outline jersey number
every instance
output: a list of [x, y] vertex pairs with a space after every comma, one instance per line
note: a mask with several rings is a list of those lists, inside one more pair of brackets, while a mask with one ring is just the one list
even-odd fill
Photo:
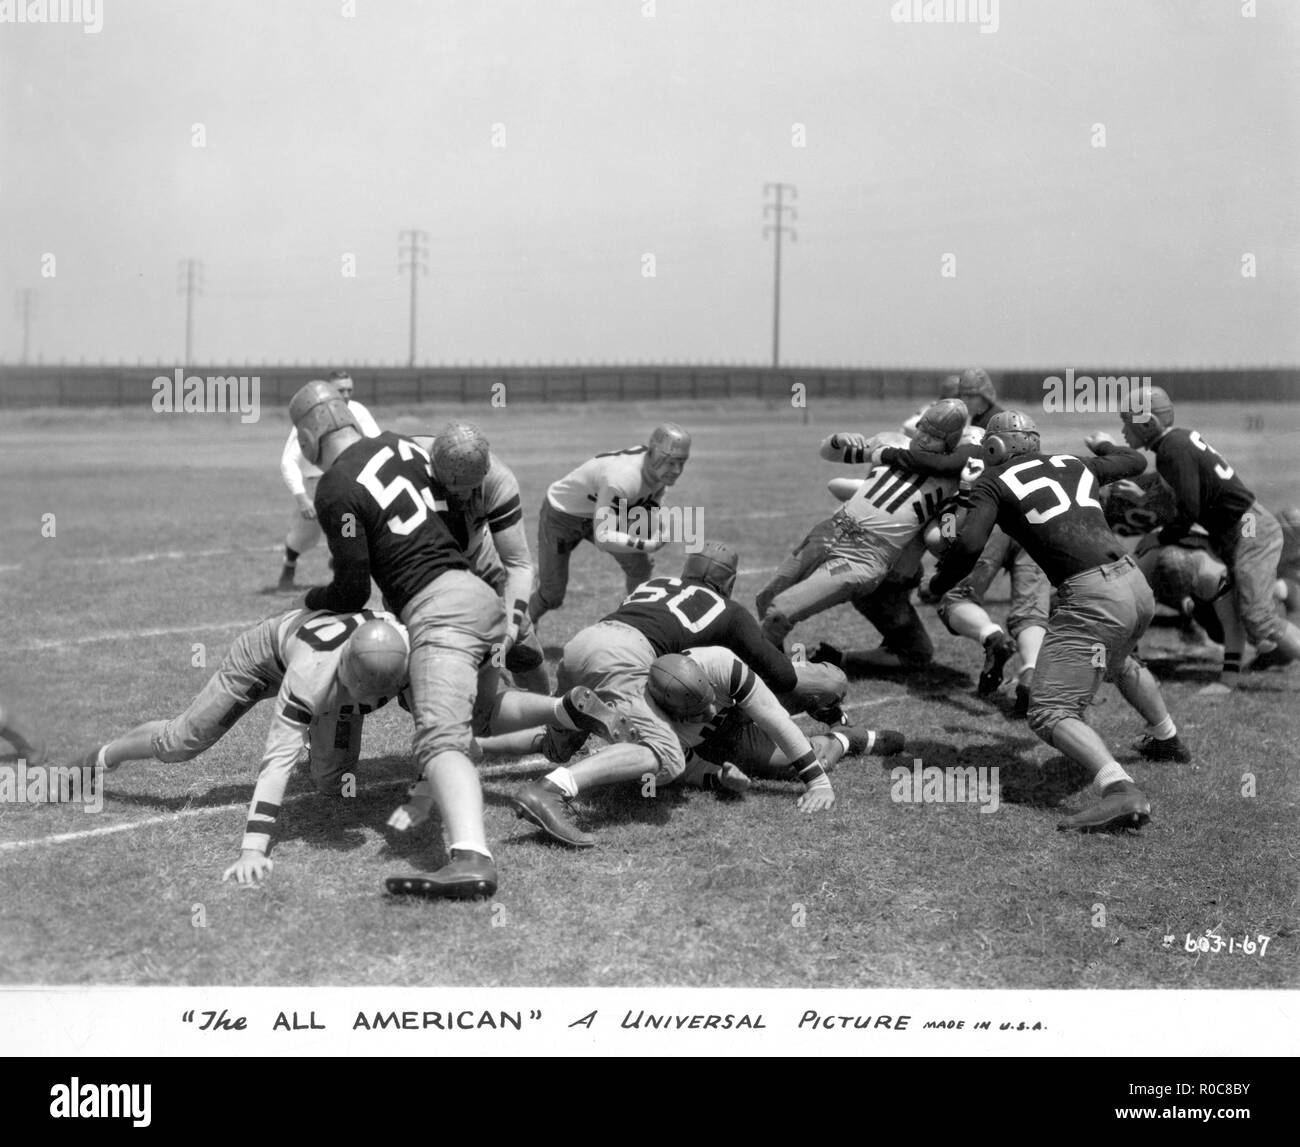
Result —
[[[399, 474], [386, 484], [381, 481], [379, 473], [394, 456], [393, 450], [386, 445], [374, 455], [358, 476], [358, 481], [373, 497], [381, 510], [387, 510], [400, 496], [405, 496], [411, 507], [411, 513], [405, 518], [396, 513], [387, 519], [387, 527], [394, 533], [404, 536], [411, 534], [426, 520], [429, 511], [447, 511], [448, 504], [436, 498], [428, 487], [419, 490], [408, 477]], [[402, 461], [411, 461], [418, 453], [429, 464], [429, 455], [413, 443], [403, 440], [398, 444]]]
[[[662, 602], [689, 633], [699, 633], [725, 611], [727, 603], [720, 596], [703, 586], [698, 585], [682, 586], [680, 579], [664, 578], [643, 584], [623, 601], [623, 605]], [[670, 589], [680, 590], [670, 598]]]
[[296, 635], [309, 647], [318, 651], [324, 652], [339, 648], [358, 627], [362, 621], [376, 620], [376, 615], [372, 610], [364, 609], [354, 614], [322, 616], [306, 622], [300, 627]]
[[1214, 470], [1215, 474], [1224, 480], [1231, 479], [1234, 475], [1234, 470], [1215, 449], [1205, 442], [1197, 431], [1191, 431], [1189, 435], [1190, 439], [1197, 448], [1208, 453], [1217, 460]]
[[[1026, 482], [1020, 481], [1018, 474], [1039, 465], [1040, 461], [1036, 459], [1010, 467], [1001, 473], [1000, 478], [1012, 493], [1022, 501], [1037, 491], [1048, 490], [1056, 501], [1045, 510], [1033, 509], [1025, 513], [1026, 521], [1032, 524], [1042, 524], [1067, 511], [1071, 506], [1071, 499], [1062, 485], [1051, 475], [1043, 475]], [[1094, 475], [1085, 465], [1080, 476], [1074, 496], [1074, 504], [1080, 507], [1101, 509], [1100, 503], [1091, 496], [1094, 488]], [[1063, 468], [1073, 457], [1057, 455], [1049, 459], [1051, 466]]]

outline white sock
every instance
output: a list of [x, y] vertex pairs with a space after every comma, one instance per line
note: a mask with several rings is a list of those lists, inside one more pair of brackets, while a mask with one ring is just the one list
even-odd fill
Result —
[[1101, 769], [1092, 780], [1099, 792], [1110, 785], [1122, 781], [1133, 781], [1119, 763], [1112, 760]]
[[578, 794], [578, 787], [572, 777], [570, 770], [566, 767], [560, 767], [551, 772], [544, 778], [558, 787], [570, 799], [576, 798]]
[[1167, 715], [1161, 722], [1155, 725], [1149, 726], [1151, 734], [1156, 740], [1167, 740], [1175, 736], [1177, 732], [1175, 724], [1171, 716]]
[[471, 851], [482, 855], [491, 861], [492, 855], [486, 845], [480, 845], [476, 843], [469, 843], [459, 841], [449, 844], [448, 849], [449, 853], [454, 850]]
[[990, 622], [986, 626], [982, 627], [979, 636], [980, 644], [986, 644], [989, 638], [996, 634], [1000, 634], [1004, 631], [995, 623]]
[[844, 733], [837, 731], [833, 731], [831, 734], [832, 737], [840, 742], [846, 754], [850, 748], [850, 743], [848, 737]]

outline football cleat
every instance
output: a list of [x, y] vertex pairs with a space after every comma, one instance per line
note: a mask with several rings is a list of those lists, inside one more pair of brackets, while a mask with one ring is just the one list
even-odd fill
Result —
[[985, 654], [984, 665], [978, 681], [978, 693], [985, 696], [993, 693], [1002, 683], [1005, 666], [1010, 659], [1017, 651], [1016, 643], [1004, 632], [1000, 630], [987, 638], [984, 643]]
[[748, 791], [751, 786], [750, 778], [734, 764], [727, 762], [720, 766], [699, 760], [688, 763], [687, 767], [680, 779], [680, 783], [708, 791], [741, 794]]
[[1132, 781], [1119, 781], [1109, 785], [1103, 790], [1099, 802], [1077, 814], [1067, 817], [1057, 825], [1059, 830], [1075, 829], [1086, 832], [1129, 827], [1140, 828], [1150, 821], [1150, 804], [1145, 796]]
[[1162, 740], [1156, 738], [1148, 734], [1138, 738], [1132, 745], [1145, 759], [1156, 761], [1172, 761], [1178, 763], [1188, 763], [1192, 760], [1190, 752], [1182, 742], [1178, 735]]
[[585, 744], [589, 734], [580, 730], [569, 730], [557, 725], [547, 725], [537, 748], [548, 761], [559, 764], [569, 761], [578, 750]]
[[497, 891], [498, 875], [493, 859], [472, 850], [453, 849], [449, 863], [428, 877], [388, 877], [385, 882], [387, 892], [393, 895], [407, 895], [439, 899], [474, 899], [490, 897]]
[[569, 800], [558, 787], [547, 779], [525, 785], [510, 799], [516, 810], [517, 817], [529, 821], [555, 840], [574, 848], [591, 848], [595, 842], [593, 837], [579, 829], [569, 816], [567, 807]]
[[1291, 664], [1293, 659], [1282, 651], [1278, 646], [1271, 649], [1258, 653], [1250, 665], [1250, 671], [1259, 671], [1281, 667]]
[[570, 689], [563, 699], [563, 706], [567, 715], [579, 726], [579, 730], [587, 735], [595, 734], [612, 743], [623, 743], [632, 739], [632, 727], [628, 717], [619, 713], [606, 703], [590, 688], [579, 685]]

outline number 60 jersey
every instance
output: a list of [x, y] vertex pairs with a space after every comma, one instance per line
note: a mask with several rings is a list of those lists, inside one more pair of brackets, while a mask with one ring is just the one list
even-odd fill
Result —
[[601, 620], [622, 623], [641, 632], [652, 645], [656, 657], [704, 646], [722, 646], [737, 655], [778, 695], [794, 691], [799, 679], [789, 657], [764, 637], [754, 616], [742, 604], [724, 597], [702, 580], [657, 576], [643, 583], [621, 603], [617, 610]]

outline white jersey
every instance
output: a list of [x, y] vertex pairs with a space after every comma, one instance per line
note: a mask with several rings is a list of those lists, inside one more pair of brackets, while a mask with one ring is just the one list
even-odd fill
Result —
[[931, 476], [907, 473], [882, 464], [872, 468], [860, 488], [833, 516], [837, 549], [865, 548], [887, 565], [897, 557], [958, 488], [958, 476]]
[[[305, 481], [321, 478], [322, 470], [305, 459], [299, 446], [296, 429], [291, 427], [281, 456], [281, 471], [284, 482], [293, 497], [305, 493]], [[380, 435], [380, 429], [369, 411], [359, 401], [349, 400], [348, 407], [364, 437], [372, 438]]]
[[266, 667], [268, 679], [283, 674], [251, 804], [242, 848], [266, 852], [288, 782], [303, 748], [307, 747], [313, 722], [333, 721], [346, 706], [352, 706], [362, 714], [380, 706], [359, 705], [337, 678], [342, 649], [348, 638], [364, 621], [378, 619], [393, 625], [410, 644], [400, 620], [383, 611], [362, 610], [352, 614], [337, 614], [326, 611], [301, 609], [285, 613], [277, 629], [275, 645], [277, 665]]
[[681, 745], [688, 750], [700, 745], [737, 708], [767, 734], [792, 763], [813, 753], [807, 738], [769, 688], [745, 662], [730, 650], [719, 646], [705, 646], [686, 650], [685, 654], [701, 667], [714, 690], [718, 713], [706, 723], [671, 721]]
[[643, 478], [643, 464], [648, 449], [645, 445], [625, 450], [600, 454], [584, 463], [549, 487], [547, 495], [549, 503], [554, 509], [576, 517], [593, 518], [603, 491], [607, 492], [605, 503], [618, 507], [619, 502], [626, 501], [626, 508], [657, 506], [665, 488], [663, 484]]

